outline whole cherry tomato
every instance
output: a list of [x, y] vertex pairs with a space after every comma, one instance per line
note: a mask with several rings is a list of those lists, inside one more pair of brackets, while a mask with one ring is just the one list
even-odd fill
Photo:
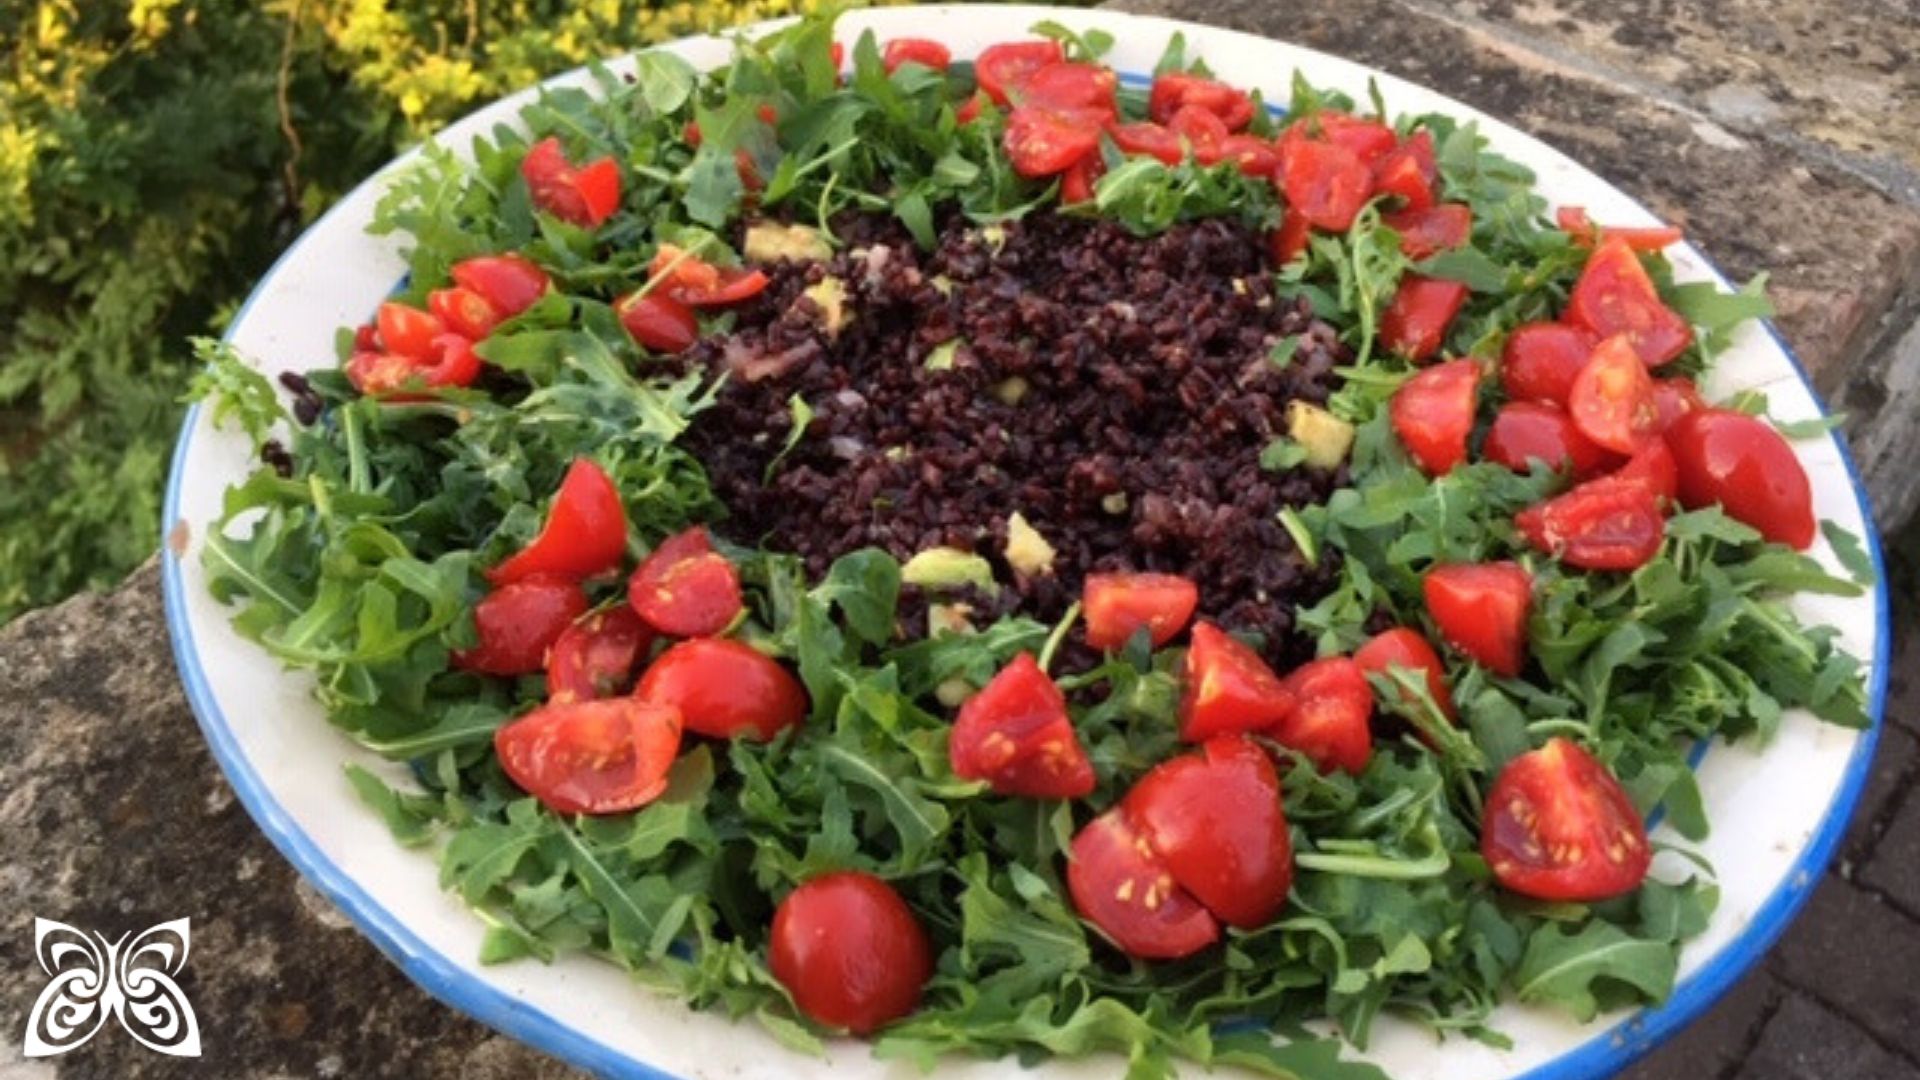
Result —
[[1284, 906], [1293, 871], [1290, 837], [1281, 803], [1279, 779], [1267, 754], [1244, 736], [1225, 736], [1209, 740], [1197, 751], [1162, 762], [1135, 784], [1121, 804], [1125, 814], [1176, 882], [1223, 922], [1246, 930], [1264, 925]]
[[1443, 475], [1467, 459], [1467, 440], [1473, 429], [1480, 369], [1475, 361], [1464, 359], [1438, 364], [1414, 375], [1397, 389], [1390, 403], [1390, 421], [1397, 435], [1418, 466], [1429, 475]]
[[1646, 877], [1652, 854], [1640, 816], [1616, 778], [1584, 749], [1558, 736], [1539, 749], [1516, 757], [1505, 766], [1487, 795], [1480, 848], [1498, 883], [1511, 891], [1539, 899], [1562, 901], [1596, 901], [1633, 891]]
[[773, 976], [785, 986], [802, 1012], [819, 1023], [864, 1036], [909, 1014], [917, 1007], [926, 982], [933, 973], [933, 955], [925, 931], [907, 904], [891, 886], [871, 874], [844, 870], [812, 878], [793, 890], [776, 908], [768, 944], [769, 967]]
[[805, 720], [807, 695], [797, 680], [778, 662], [742, 642], [720, 638], [697, 638], [675, 643], [654, 660], [639, 680], [634, 696], [643, 701], [676, 706], [688, 731], [720, 739], [742, 737], [764, 742]]
[[1500, 676], [1517, 677], [1526, 662], [1528, 641], [1527, 622], [1531, 605], [1532, 577], [1523, 567], [1513, 562], [1437, 564], [1426, 573], [1423, 583], [1426, 604], [1444, 639], [1467, 656]]
[[641, 617], [661, 633], [685, 637], [709, 636], [725, 631], [744, 607], [738, 573], [730, 562], [713, 549], [705, 527], [693, 527], [665, 540], [641, 562], [629, 581], [629, 600]]
[[1198, 588], [1192, 581], [1181, 576], [1157, 573], [1103, 573], [1087, 575], [1083, 591], [1083, 608], [1088, 646], [1109, 651], [1124, 646], [1137, 631], [1147, 630], [1152, 647], [1158, 648], [1177, 636], [1192, 617], [1199, 600]]
[[514, 581], [496, 588], [477, 603], [472, 613], [479, 643], [472, 648], [452, 653], [453, 665], [463, 670], [502, 676], [529, 674], [543, 670], [548, 649], [587, 609], [587, 597], [576, 582], [566, 579], [535, 577]]
[[549, 703], [502, 726], [495, 734], [496, 754], [504, 771], [514, 783], [558, 814], [608, 814], [632, 810], [658, 797], [667, 787], [666, 777], [681, 744], [681, 720], [675, 709], [622, 698]]
[[487, 571], [486, 576], [496, 585], [539, 575], [579, 580], [618, 568], [624, 556], [628, 532], [624, 505], [611, 478], [592, 459], [581, 457], [571, 463], [539, 534], [517, 553]]
[[1283, 721], [1296, 705], [1293, 696], [1270, 666], [1254, 650], [1208, 622], [1195, 623], [1184, 662], [1182, 695], [1179, 706], [1181, 739], [1198, 743], [1218, 735], [1261, 730]]
[[1712, 408], [1691, 411], [1676, 421], [1666, 438], [1676, 462], [1679, 500], [1690, 509], [1719, 504], [1728, 515], [1760, 531], [1766, 539], [1802, 550], [1811, 545], [1817, 533], [1810, 484], [1804, 468], [1786, 440], [1769, 424], [1736, 411]]
[[996, 794], [1044, 799], [1078, 799], [1093, 792], [1095, 775], [1073, 728], [1062, 693], [1027, 652], [1022, 652], [981, 689], [962, 704], [949, 736], [949, 755], [954, 774], [963, 779], [988, 781]]

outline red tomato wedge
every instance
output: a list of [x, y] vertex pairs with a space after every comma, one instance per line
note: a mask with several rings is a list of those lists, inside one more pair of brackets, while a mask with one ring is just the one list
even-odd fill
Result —
[[1220, 159], [1232, 162], [1242, 174], [1253, 177], [1270, 177], [1279, 165], [1279, 155], [1271, 143], [1251, 135], [1235, 134], [1228, 137], [1220, 143]]
[[1475, 361], [1462, 359], [1439, 364], [1415, 374], [1397, 389], [1390, 403], [1390, 417], [1393, 429], [1417, 465], [1430, 476], [1443, 475], [1467, 459], [1467, 441], [1473, 427], [1480, 370]]
[[1281, 805], [1279, 779], [1266, 752], [1242, 736], [1209, 739], [1199, 750], [1161, 763], [1134, 785], [1121, 804], [1124, 813], [1177, 883], [1224, 923], [1246, 930], [1265, 924], [1284, 906], [1293, 871], [1289, 831]]
[[1385, 348], [1416, 362], [1424, 361], [1439, 352], [1452, 321], [1465, 301], [1469, 291], [1464, 283], [1409, 274], [1403, 278], [1395, 295], [1381, 318], [1379, 338]]
[[1460, 652], [1499, 675], [1517, 677], [1527, 658], [1527, 620], [1531, 605], [1532, 575], [1514, 562], [1474, 563], [1437, 564], [1427, 572], [1423, 583], [1425, 602], [1443, 637]]
[[1254, 110], [1252, 100], [1248, 93], [1218, 81], [1190, 74], [1171, 72], [1156, 76], [1150, 91], [1148, 112], [1153, 121], [1165, 125], [1181, 108], [1190, 106], [1202, 109], [1218, 117], [1229, 131], [1240, 131], [1252, 121]]
[[550, 703], [502, 726], [495, 734], [496, 755], [511, 781], [559, 814], [610, 814], [632, 810], [658, 797], [667, 787], [667, 775], [681, 743], [681, 723], [677, 710], [624, 698]]
[[1533, 460], [1541, 461], [1554, 471], [1570, 471], [1575, 478], [1584, 479], [1620, 465], [1619, 457], [1594, 443], [1582, 433], [1563, 409], [1545, 402], [1517, 401], [1503, 406], [1495, 418], [1482, 445], [1482, 457], [1521, 473], [1529, 472]]
[[692, 346], [698, 339], [699, 329], [697, 317], [689, 306], [657, 290], [643, 295], [631, 295], [616, 302], [615, 310], [623, 326], [638, 344], [654, 352], [677, 354]]
[[1628, 893], [1642, 884], [1651, 863], [1651, 851], [1640, 816], [1616, 778], [1584, 749], [1558, 736], [1539, 749], [1516, 757], [1500, 773], [1487, 795], [1480, 848], [1498, 883], [1510, 891], [1539, 899], [1561, 901], [1596, 901]]
[[1309, 245], [1312, 227], [1305, 217], [1293, 208], [1288, 208], [1283, 215], [1281, 225], [1269, 235], [1270, 254], [1276, 267], [1283, 266], [1304, 253]]
[[1557, 322], [1533, 322], [1516, 327], [1508, 336], [1503, 348], [1501, 368], [1502, 386], [1513, 400], [1550, 402], [1564, 407], [1568, 402], [1574, 381], [1592, 355], [1597, 339], [1584, 328]]
[[1582, 207], [1563, 207], [1556, 210], [1555, 217], [1559, 228], [1573, 236], [1578, 243], [1588, 246], [1615, 239], [1621, 240], [1634, 250], [1647, 252], [1658, 251], [1680, 241], [1684, 234], [1678, 226], [1634, 227], [1597, 227]]
[[1095, 197], [1097, 180], [1105, 171], [1101, 157], [1096, 153], [1084, 157], [1070, 166], [1061, 176], [1060, 196], [1063, 205], [1070, 205], [1092, 201]]
[[956, 123], [962, 127], [978, 119], [981, 110], [989, 104], [990, 100], [982, 93], [976, 92], [955, 108]]
[[1422, 210], [1432, 206], [1436, 200], [1437, 159], [1431, 134], [1423, 129], [1412, 134], [1397, 147], [1373, 163], [1371, 178], [1371, 194], [1398, 198], [1407, 210]]
[[1407, 627], [1397, 627], [1376, 635], [1355, 651], [1353, 659], [1364, 674], [1385, 673], [1396, 667], [1423, 673], [1428, 691], [1434, 702], [1449, 721], [1456, 718], [1443, 663], [1426, 638], [1417, 631]]
[[1078, 799], [1093, 792], [1095, 775], [1073, 728], [1062, 693], [1027, 652], [1022, 652], [979, 691], [963, 703], [950, 733], [949, 754], [954, 774], [962, 779], [987, 781], [996, 794], [1043, 799]]
[[573, 176], [573, 186], [586, 208], [588, 224], [596, 226], [612, 215], [619, 207], [621, 184], [619, 167], [612, 157], [602, 157], [577, 169]]
[[1661, 366], [1680, 355], [1692, 340], [1692, 330], [1686, 321], [1660, 301], [1655, 285], [1631, 247], [1623, 240], [1613, 239], [1602, 243], [1589, 258], [1570, 295], [1564, 320], [1586, 328], [1602, 339], [1625, 333], [1638, 357], [1649, 367]]
[[1106, 131], [1122, 152], [1132, 155], [1149, 155], [1168, 165], [1178, 165], [1185, 155], [1185, 148], [1179, 134], [1160, 124], [1149, 122], [1110, 124]]
[[1658, 498], [1648, 485], [1608, 477], [1582, 484], [1559, 496], [1518, 513], [1514, 524], [1533, 547], [1552, 555], [1565, 564], [1585, 569], [1620, 571], [1636, 569], [1656, 556], [1664, 539], [1664, 521]]
[[653, 627], [663, 633], [683, 637], [709, 636], [723, 632], [744, 608], [738, 572], [728, 560], [713, 549], [705, 527], [695, 526], [665, 540], [641, 562], [629, 581], [629, 599], [636, 611]]
[[1317, 128], [1320, 138], [1325, 142], [1348, 149], [1366, 165], [1371, 166], [1394, 149], [1398, 140], [1392, 128], [1379, 120], [1367, 119], [1336, 112], [1321, 112], [1309, 121], [1310, 126]]
[[1204, 165], [1214, 164], [1223, 159], [1230, 134], [1226, 125], [1212, 112], [1196, 106], [1186, 106], [1173, 114], [1169, 121], [1169, 128], [1182, 140], [1197, 162]]
[[1289, 143], [1282, 152], [1282, 163], [1278, 175], [1279, 185], [1289, 207], [1297, 210], [1315, 227], [1336, 232], [1346, 231], [1369, 198], [1370, 179], [1366, 163], [1348, 147], [1333, 144], [1302, 140]]
[[404, 401], [414, 396], [399, 392], [411, 389], [428, 390], [470, 386], [478, 377], [483, 367], [470, 340], [457, 334], [443, 333], [431, 339], [426, 358], [420, 359], [392, 353], [358, 353], [350, 357], [344, 369], [349, 382], [364, 395]]
[[890, 74], [907, 63], [915, 63], [936, 71], [946, 71], [951, 63], [951, 52], [944, 44], [930, 39], [907, 37], [887, 41], [882, 54], [883, 67]]
[[1087, 575], [1083, 590], [1083, 608], [1088, 646], [1106, 651], [1121, 648], [1137, 631], [1146, 630], [1153, 647], [1158, 648], [1178, 635], [1195, 613], [1199, 598], [1198, 587], [1189, 579], [1175, 575], [1156, 573], [1108, 573]]
[[452, 662], [457, 669], [506, 677], [542, 671], [549, 647], [588, 609], [587, 597], [575, 581], [563, 579], [537, 577], [510, 582], [495, 589], [474, 605], [473, 616], [479, 642], [473, 648], [452, 653]]
[[435, 357], [435, 339], [448, 331], [441, 320], [433, 314], [398, 302], [389, 301], [381, 303], [376, 316], [376, 325], [380, 342], [388, 352], [421, 362], [431, 362]]
[[487, 300], [472, 289], [457, 287], [432, 290], [428, 296], [428, 306], [433, 315], [450, 331], [477, 342], [485, 338], [501, 320], [501, 316]]
[[1370, 717], [1373, 709], [1372, 691], [1364, 671], [1352, 658], [1331, 655], [1311, 662], [1292, 671], [1284, 681], [1298, 703], [1291, 713], [1267, 733], [1278, 742], [1304, 754], [1324, 772], [1343, 770], [1357, 776], [1365, 770], [1371, 753]]
[[1089, 110], [1103, 114], [1102, 123], [1112, 120], [1117, 111], [1115, 101], [1117, 77], [1110, 69], [1088, 63], [1063, 61], [1037, 69], [1019, 88], [1015, 96], [1018, 104], [1071, 112]]
[[625, 693], [632, 683], [635, 668], [650, 650], [656, 635], [627, 604], [588, 614], [565, 630], [549, 649], [545, 666], [549, 701], [558, 702], [601, 699]]
[[1678, 499], [1678, 470], [1673, 453], [1664, 439], [1655, 439], [1610, 476], [1613, 481], [1640, 485], [1654, 496], [1657, 504], [1664, 506]]
[[1664, 434], [1682, 416], [1689, 412], [1708, 407], [1692, 380], [1685, 377], [1654, 379], [1652, 389], [1652, 398], [1656, 414], [1655, 431]]
[[768, 964], [772, 975], [789, 990], [798, 1009], [818, 1023], [864, 1036], [913, 1012], [933, 971], [933, 954], [923, 927], [900, 895], [883, 880], [861, 871], [841, 871], [809, 879], [786, 896], [775, 910], [768, 942]]
[[449, 271], [456, 285], [472, 291], [492, 306], [501, 321], [520, 314], [545, 295], [550, 286], [550, 277], [538, 266], [517, 253], [473, 257], [454, 264]]
[[1057, 41], [1043, 40], [995, 44], [983, 50], [975, 61], [974, 72], [979, 88], [987, 94], [995, 104], [1005, 107], [1009, 104], [1009, 91], [1015, 91], [1036, 72], [1047, 65], [1064, 61], [1064, 51]]
[[1255, 651], [1212, 624], [1202, 621], [1194, 625], [1183, 671], [1183, 690], [1179, 708], [1181, 739], [1198, 743], [1216, 736], [1265, 729], [1283, 721], [1296, 704], [1290, 692], [1275, 672]]
[[562, 220], [581, 227], [595, 228], [609, 217], [618, 207], [620, 195], [620, 175], [617, 163], [611, 157], [603, 157], [577, 168], [566, 158], [557, 138], [549, 137], [534, 144], [521, 161], [520, 171], [538, 208]]
[[1028, 178], [1044, 178], [1061, 173], [1077, 162], [1096, 152], [1104, 118], [1091, 111], [1065, 111], [1037, 105], [1024, 105], [1015, 108], [1009, 115], [1003, 138], [1003, 145], [1016, 172]]
[[1760, 531], [1764, 538], [1802, 551], [1811, 545], [1817, 532], [1809, 480], [1803, 466], [1786, 440], [1769, 424], [1733, 410], [1710, 408], [1686, 413], [1665, 436], [1676, 463], [1679, 500], [1691, 510], [1718, 503], [1728, 515]]
[[540, 533], [521, 550], [486, 572], [487, 579], [497, 585], [537, 575], [554, 576], [577, 580], [618, 568], [624, 556], [628, 532], [626, 514], [619, 492], [609, 476], [590, 458], [576, 458], [568, 468]]
[[1220, 929], [1213, 915], [1176, 881], [1118, 806], [1091, 821], [1074, 836], [1068, 856], [1067, 882], [1076, 910], [1127, 954], [1144, 959], [1175, 959], [1191, 955], [1218, 941]]
[[1462, 203], [1443, 203], [1426, 208], [1391, 211], [1382, 215], [1382, 222], [1398, 234], [1401, 249], [1408, 258], [1416, 260], [1424, 259], [1440, 252], [1465, 245], [1471, 239], [1472, 223], [1471, 209]]
[[1575, 379], [1569, 393], [1568, 411], [1579, 431], [1600, 446], [1624, 454], [1633, 454], [1655, 436], [1658, 414], [1653, 398], [1653, 384], [1626, 334], [1602, 340]]
[[681, 712], [687, 731], [719, 739], [746, 738], [764, 742], [804, 721], [808, 705], [805, 689], [780, 663], [740, 641], [718, 638], [698, 638], [675, 643], [654, 660], [639, 680], [634, 696], [643, 701], [674, 706]]

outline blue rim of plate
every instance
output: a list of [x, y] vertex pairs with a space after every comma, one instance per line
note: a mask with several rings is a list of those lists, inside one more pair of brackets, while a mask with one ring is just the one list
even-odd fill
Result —
[[[241, 749], [200, 664], [187, 611], [179, 554], [163, 544], [163, 593], [170, 641], [190, 706], [215, 758], [244, 807], [282, 855], [415, 983], [444, 1003], [516, 1039], [601, 1076], [637, 1080], [682, 1080], [592, 1037], [478, 977], [419, 937], [403, 920], [375, 900], [291, 819]], [[1635, 1012], [1572, 1049], [1512, 1080], [1594, 1080], [1615, 1075], [1678, 1032], [1726, 993], [1775, 944], [1818, 885], [1843, 839], [1865, 787], [1884, 718], [1891, 654], [1890, 598], [1883, 550], [1869, 500], [1845, 435], [1837, 427], [1828, 434], [1840, 452], [1864, 525], [1865, 541], [1874, 571], [1876, 638], [1868, 689], [1869, 726], [1860, 733], [1839, 786], [1814, 833], [1745, 928], [1707, 963], [1678, 983], [1664, 1003]], [[172, 459], [162, 513], [162, 536], [177, 522], [187, 451], [202, 407], [197, 402], [187, 410]], [[303, 243], [347, 200], [343, 199], [311, 225], [276, 259], [229, 324], [228, 340], [276, 275], [296, 256]], [[1823, 416], [1829, 412], [1798, 357], [1769, 319], [1761, 323]], [[1696, 248], [1701, 262], [1723, 290], [1731, 287], [1724, 274]], [[355, 187], [384, 182], [396, 161]], [[1145, 76], [1124, 72], [1120, 81], [1137, 86], [1151, 81]], [[1702, 743], [1691, 759], [1696, 767], [1707, 744]]]

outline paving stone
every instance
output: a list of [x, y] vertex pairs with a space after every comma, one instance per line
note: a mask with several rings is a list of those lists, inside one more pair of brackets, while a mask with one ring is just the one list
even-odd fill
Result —
[[1920, 1060], [1920, 1026], [1913, 1023], [1920, 1006], [1920, 924], [1863, 890], [1831, 876], [1820, 885], [1794, 927], [1777, 949], [1776, 973], [1793, 988], [1813, 993], [1901, 1055]]
[[1858, 874], [1881, 839], [1920, 767], [1920, 740], [1903, 728], [1888, 725], [1883, 729], [1868, 782], [1854, 816], [1841, 856], [1843, 874]]
[[[1920, 1075], [1920, 1068], [1882, 1047], [1865, 1032], [1841, 1015], [1804, 996], [1790, 994], [1765, 1028], [1761, 1040], [1734, 1076], [1737, 1080], [1909, 1080]], [[1700, 1080], [1713, 1074], [1697, 1074]]]
[[1790, 991], [1763, 971], [1756, 971], [1741, 981], [1709, 1011], [1629, 1071], [1630, 1080], [1707, 1080], [1722, 1076], [1739, 1063], [1754, 1040], [1756, 1029], [1776, 1010]]
[[1878, 839], [1858, 876], [1859, 880], [1885, 894], [1909, 913], [1920, 916], [1920, 793], [1910, 791], [1883, 836]]

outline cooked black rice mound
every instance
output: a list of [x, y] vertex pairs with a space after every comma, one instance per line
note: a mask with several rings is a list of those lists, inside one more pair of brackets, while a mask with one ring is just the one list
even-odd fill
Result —
[[[1294, 607], [1322, 596], [1332, 582], [1332, 555], [1310, 568], [1275, 515], [1281, 508], [1321, 502], [1345, 480], [1346, 468], [1263, 470], [1260, 452], [1286, 431], [1289, 399], [1324, 402], [1346, 357], [1334, 331], [1301, 305], [1275, 299], [1258, 236], [1225, 220], [1196, 223], [1143, 239], [1112, 224], [1047, 213], [993, 228], [948, 221], [933, 252], [921, 251], [890, 218], [860, 216], [835, 222], [841, 250], [826, 262], [778, 261], [764, 294], [739, 310], [731, 332], [703, 339], [684, 359], [733, 376], [686, 436], [732, 516], [724, 531], [736, 540], [800, 554], [816, 576], [841, 554], [873, 544], [903, 559], [938, 545], [976, 552], [990, 559], [1004, 588], [992, 602], [975, 595], [976, 622], [1013, 609], [1050, 621], [1064, 613], [1089, 570], [1154, 570], [1184, 574], [1200, 585], [1202, 614], [1232, 629], [1264, 633], [1277, 663], [1311, 656], [1292, 632]], [[1006, 561], [1009, 520], [1016, 512], [1055, 549], [1051, 573], [1020, 573]], [[805, 435], [775, 464], [791, 431], [795, 394], [813, 411]], [[1275, 343], [1294, 334], [1301, 340], [1284, 365], [1269, 359]]]

